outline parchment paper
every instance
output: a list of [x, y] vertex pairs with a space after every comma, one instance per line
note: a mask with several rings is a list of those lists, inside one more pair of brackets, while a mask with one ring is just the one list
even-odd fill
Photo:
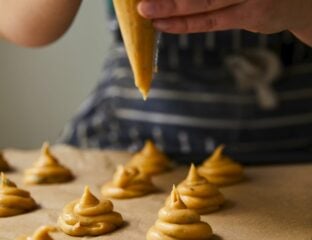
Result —
[[[247, 180], [241, 184], [221, 189], [227, 199], [227, 203], [222, 210], [203, 217], [212, 227], [215, 234], [214, 239], [235, 240], [312, 240], [312, 164], [299, 165], [255, 167], [250, 167], [246, 169]], [[37, 211], [18, 216], [0, 219], [0, 239], [14, 239], [18, 236], [31, 233], [38, 227], [42, 225], [54, 225], [64, 205], [71, 201], [80, 197], [85, 185], [90, 185], [92, 191], [100, 198], [99, 187], [111, 178], [117, 164], [123, 163], [130, 158], [130, 154], [121, 152], [89, 150], [80, 150], [66, 146], [57, 146], [53, 148], [53, 152], [60, 160], [64, 164], [71, 168], [77, 178], [71, 183], [58, 185], [32, 186], [25, 185], [22, 180], [23, 170], [31, 165], [39, 157], [39, 151], [5, 150], [5, 156], [16, 170], [7, 174], [19, 187], [27, 189], [41, 206]], [[186, 176], [187, 167], [180, 167], [169, 173], [159, 176], [154, 179], [155, 184], [161, 189], [160, 193], [137, 199], [127, 200], [113, 200], [115, 210], [122, 214], [126, 222], [123, 228], [109, 235], [93, 238], [97, 240], [145, 240], [145, 235], [147, 231], [154, 223], [157, 217], [158, 210], [163, 206], [164, 200], [170, 191], [172, 184], [176, 184]], [[67, 236], [62, 233], [57, 233], [52, 236], [57, 240], [80, 239]]]

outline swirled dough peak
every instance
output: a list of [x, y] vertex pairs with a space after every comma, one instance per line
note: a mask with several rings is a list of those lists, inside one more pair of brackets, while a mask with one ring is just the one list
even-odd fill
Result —
[[100, 201], [90, 192], [89, 187], [86, 187], [83, 194], [81, 198], [72, 202], [65, 206], [62, 213], [58, 219], [58, 225], [61, 230], [67, 234], [73, 236], [97, 236], [112, 232], [123, 225], [123, 220], [122, 216], [118, 213], [113, 211], [113, 206], [112, 202], [108, 200], [104, 200]]
[[60, 164], [56, 158], [52, 154], [48, 143], [44, 143], [41, 151], [41, 155], [38, 160], [38, 161], [34, 163], [33, 167], [26, 170], [25, 173], [25, 182], [31, 184], [49, 184], [67, 182], [72, 180], [73, 176], [70, 170], [64, 166]]
[[133, 166], [138, 168], [143, 172], [149, 175], [156, 175], [164, 172], [169, 170], [170, 168], [170, 159], [162, 152], [158, 149], [152, 141], [148, 140], [145, 144], [144, 148], [133, 156], [128, 165]]
[[157, 190], [151, 180], [151, 177], [145, 174], [138, 169], [134, 167], [128, 167], [126, 168], [122, 166], [118, 166], [116, 173], [114, 175], [112, 182], [106, 183], [102, 188], [102, 195], [106, 197], [116, 198], [121, 199], [125, 199], [139, 197], [143, 196], [156, 191]]
[[51, 226], [42, 226], [36, 230], [32, 236], [23, 236], [16, 239], [17, 240], [53, 240], [49, 233], [51, 232], [55, 232], [56, 230], [56, 228]]
[[0, 217], [6, 217], [13, 216], [28, 212], [37, 208], [37, 205], [35, 201], [31, 198], [30, 193], [24, 190], [17, 188], [16, 184], [7, 179], [5, 175], [2, 172], [1, 176], [0, 185]]
[[233, 184], [242, 180], [243, 178], [243, 167], [238, 163], [233, 160], [230, 157], [223, 155], [224, 144], [218, 147], [210, 158], [204, 162], [202, 166], [198, 169], [200, 174], [206, 178], [210, 182], [220, 186], [229, 185]]
[[7, 161], [6, 161], [2, 152], [0, 152], [0, 170], [1, 172], [5, 172], [11, 169], [10, 168], [10, 167]]
[[146, 239], [149, 240], [204, 240], [210, 239], [212, 235], [212, 230], [210, 226], [206, 223], [201, 221], [200, 216], [196, 211], [187, 208], [183, 202], [178, 192], [174, 187], [169, 200], [164, 208], [161, 209], [158, 214], [158, 219], [152, 228], [148, 231]]
[[196, 211], [200, 214], [205, 214], [216, 210], [223, 204], [225, 200], [223, 196], [215, 185], [210, 183], [203, 177], [198, 174], [196, 167], [192, 164], [187, 177], [182, 183], [178, 185], [178, 190], [181, 196], [181, 198], [187, 207]]

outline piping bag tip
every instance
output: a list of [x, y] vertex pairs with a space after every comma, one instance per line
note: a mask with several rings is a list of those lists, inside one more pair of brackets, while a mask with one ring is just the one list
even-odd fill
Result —
[[148, 95], [149, 92], [145, 90], [140, 89], [140, 91], [144, 101], [147, 101]]

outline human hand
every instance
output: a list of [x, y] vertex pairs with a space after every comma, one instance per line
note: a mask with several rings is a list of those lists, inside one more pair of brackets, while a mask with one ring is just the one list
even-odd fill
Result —
[[235, 29], [242, 29], [254, 32], [267, 33], [273, 33], [285, 30], [296, 31], [302, 29], [311, 28], [312, 24], [312, 0], [299, 0], [295, 1], [291, 0], [198, 0], [142, 0], [138, 6], [138, 11], [144, 17], [152, 20], [155, 27], [162, 31], [172, 33], [189, 33], [215, 31]]

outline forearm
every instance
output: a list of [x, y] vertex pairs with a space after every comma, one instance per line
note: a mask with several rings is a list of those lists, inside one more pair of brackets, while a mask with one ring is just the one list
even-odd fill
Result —
[[29, 0], [25, 1], [11, 0], [0, 0], [0, 33], [3, 38], [20, 45], [29, 46], [39, 46], [47, 44], [59, 38], [67, 30], [74, 18], [78, 10], [82, 0]]

